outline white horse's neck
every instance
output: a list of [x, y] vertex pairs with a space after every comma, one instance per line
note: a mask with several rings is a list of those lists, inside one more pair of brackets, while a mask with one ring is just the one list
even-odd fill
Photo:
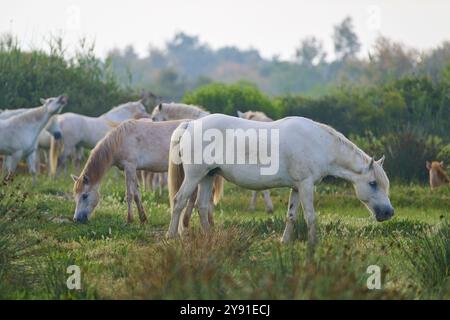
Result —
[[344, 179], [351, 182], [355, 182], [356, 178], [367, 168], [370, 163], [371, 158], [361, 150], [354, 145], [350, 144], [345, 141], [337, 141], [336, 144], [338, 144], [334, 150], [332, 160], [328, 168], [328, 174], [337, 177]]
[[131, 109], [131, 105], [125, 104], [126, 105], [119, 106], [100, 116], [101, 118], [105, 118], [112, 121], [123, 120], [130, 117], [134, 114], [134, 111], [132, 107]]

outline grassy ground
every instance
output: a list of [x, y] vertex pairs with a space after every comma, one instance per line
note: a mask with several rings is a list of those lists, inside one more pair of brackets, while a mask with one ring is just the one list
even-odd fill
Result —
[[[315, 200], [318, 217], [320, 242], [313, 261], [306, 260], [305, 223], [301, 220], [297, 226], [297, 240], [291, 245], [280, 245], [279, 240], [283, 231], [288, 195], [288, 190], [276, 190], [272, 192], [275, 209], [273, 215], [265, 214], [261, 198], [255, 213], [245, 211], [251, 193], [227, 184], [224, 198], [216, 210], [214, 232], [206, 236], [201, 235], [197, 215], [193, 216], [190, 234], [182, 241], [167, 241], [163, 238], [169, 222], [167, 192], [162, 198], [146, 192], [143, 196], [149, 220], [148, 224], [140, 225], [136, 216], [135, 223], [127, 226], [123, 177], [112, 172], [102, 185], [102, 199], [94, 217], [88, 224], [78, 225], [71, 222], [75, 205], [72, 198], [70, 178], [60, 178], [54, 181], [42, 176], [33, 187], [29, 177], [19, 176], [11, 183], [4, 183], [0, 188], [0, 297], [36, 299], [157, 298], [230, 299], [258, 298], [289, 299], [413, 299], [450, 299], [450, 244], [448, 223], [450, 208], [450, 189], [444, 188], [433, 193], [425, 186], [392, 184], [391, 199], [397, 214], [390, 222], [377, 223], [353, 195], [353, 190], [347, 185], [323, 184], [317, 187]], [[66, 268], [73, 264], [81, 266], [82, 290], [68, 290]], [[370, 275], [366, 271], [371, 264], [381, 267], [381, 290], [367, 290], [366, 281]]]

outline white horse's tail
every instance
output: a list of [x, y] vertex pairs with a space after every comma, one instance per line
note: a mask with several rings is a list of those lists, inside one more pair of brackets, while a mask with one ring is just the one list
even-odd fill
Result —
[[[179, 145], [181, 137], [181, 134], [179, 134], [179, 130], [186, 130], [189, 123], [186, 122], [181, 124], [175, 131], [172, 136], [180, 136], [176, 139], [171, 139], [169, 155], [168, 178], [168, 186], [170, 205], [172, 211], [173, 207], [173, 203], [175, 196], [180, 188], [183, 182], [184, 178], [184, 171], [182, 163], [176, 163], [173, 158], [175, 156], [179, 157]], [[213, 188], [213, 199], [214, 205], [217, 205], [221, 198], [222, 198], [224, 186], [224, 177], [217, 175], [214, 177]]]
[[188, 122], [184, 122], [176, 129], [172, 135], [172, 138], [176, 133], [178, 137], [177, 139], [171, 139], [169, 153], [168, 178], [168, 183], [169, 199], [170, 203], [171, 211], [173, 210], [173, 204], [175, 196], [180, 188], [182, 183], [184, 179], [184, 171], [182, 163], [179, 161], [175, 161], [174, 157], [179, 155], [179, 146], [181, 137], [180, 130], [184, 130], [188, 127]]
[[51, 139], [50, 148], [50, 155], [49, 159], [50, 167], [50, 173], [53, 178], [56, 174], [58, 163], [58, 159], [59, 155], [63, 152], [64, 147], [63, 138], [55, 139], [53, 135], [52, 135]]
[[219, 175], [215, 175], [214, 179], [213, 188], [213, 201], [214, 205], [217, 205], [222, 197], [223, 195], [224, 183], [224, 179], [223, 177]]

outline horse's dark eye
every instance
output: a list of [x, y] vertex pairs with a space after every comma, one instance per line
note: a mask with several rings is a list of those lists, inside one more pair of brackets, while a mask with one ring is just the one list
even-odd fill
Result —
[[376, 188], [377, 186], [377, 185], [376, 181], [370, 181], [369, 184], [372, 188]]
[[83, 193], [85, 194], [82, 194], [82, 199], [85, 200], [88, 198], [88, 194], [87, 193]]

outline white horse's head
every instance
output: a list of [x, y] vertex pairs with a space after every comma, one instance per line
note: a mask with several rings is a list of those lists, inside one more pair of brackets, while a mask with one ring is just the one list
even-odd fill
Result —
[[163, 112], [163, 105], [164, 104], [160, 103], [153, 109], [151, 117], [153, 121], [166, 121], [168, 120], [168, 116]]
[[53, 97], [45, 99], [41, 98], [40, 101], [48, 114], [52, 115], [56, 113], [59, 113], [67, 103], [68, 99], [66, 95], [61, 95], [57, 97]]
[[74, 222], [79, 222], [83, 223], [89, 220], [94, 210], [99, 202], [100, 197], [99, 188], [99, 183], [90, 183], [89, 179], [85, 174], [79, 177], [72, 175], [71, 176], [74, 182], [74, 195], [76, 203], [75, 213], [73, 218]]
[[380, 160], [376, 161], [372, 158], [369, 165], [356, 177], [354, 183], [356, 194], [359, 200], [363, 202], [374, 215], [377, 221], [382, 221], [389, 220], [394, 214], [394, 209], [389, 198], [389, 180], [382, 166], [384, 161], [384, 155]]

